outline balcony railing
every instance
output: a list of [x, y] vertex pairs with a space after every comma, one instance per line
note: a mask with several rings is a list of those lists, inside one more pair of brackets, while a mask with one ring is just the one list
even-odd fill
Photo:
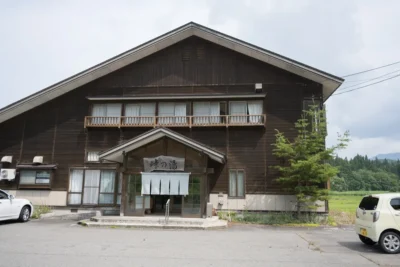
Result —
[[265, 113], [260, 115], [227, 115], [205, 116], [132, 116], [108, 117], [86, 116], [85, 118], [84, 127], [128, 127], [161, 127], [202, 127], [223, 126], [227, 127], [232, 126], [265, 126], [266, 118]]

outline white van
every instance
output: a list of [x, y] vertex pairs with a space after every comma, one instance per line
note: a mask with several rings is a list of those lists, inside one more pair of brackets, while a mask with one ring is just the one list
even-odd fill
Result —
[[386, 193], [384, 194], [377, 194], [365, 196], [359, 205], [356, 212], [356, 217], [355, 230], [362, 242], [368, 245], [375, 245], [377, 242], [385, 252], [391, 254], [400, 253], [400, 193]]

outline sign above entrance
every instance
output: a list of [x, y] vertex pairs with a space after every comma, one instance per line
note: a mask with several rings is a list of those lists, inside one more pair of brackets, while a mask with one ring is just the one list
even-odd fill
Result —
[[144, 164], [144, 171], [146, 172], [150, 172], [155, 170], [166, 171], [184, 171], [185, 162], [185, 158], [180, 158], [168, 156], [157, 156], [159, 157], [151, 158], [143, 158]]

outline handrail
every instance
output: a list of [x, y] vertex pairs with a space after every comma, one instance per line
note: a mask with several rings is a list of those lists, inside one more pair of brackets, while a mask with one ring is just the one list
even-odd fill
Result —
[[168, 224], [169, 218], [169, 211], [170, 203], [170, 199], [168, 199], [166, 203], [165, 210], [166, 208], [165, 213], [165, 224]]
[[86, 116], [84, 119], [84, 127], [119, 127], [156, 127], [160, 126], [167, 127], [206, 127], [221, 126], [225, 127], [234, 126], [266, 126], [266, 114], [260, 114], [258, 115], [224, 115], [188, 116], [121, 116], [115, 117], [93, 116]]

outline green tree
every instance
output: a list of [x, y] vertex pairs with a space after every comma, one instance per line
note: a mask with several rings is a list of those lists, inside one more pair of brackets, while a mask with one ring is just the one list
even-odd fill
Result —
[[303, 111], [302, 117], [294, 124], [297, 131], [297, 136], [292, 140], [286, 137], [284, 133], [277, 130], [273, 153], [276, 157], [282, 160], [283, 164], [274, 166], [279, 172], [278, 182], [282, 184], [283, 188], [297, 197], [297, 213], [300, 215], [302, 207], [307, 207], [311, 209], [317, 208], [316, 201], [324, 201], [328, 199], [328, 191], [325, 186], [329, 179], [337, 175], [339, 171], [337, 167], [332, 166], [328, 161], [332, 161], [335, 157], [335, 152], [346, 147], [349, 140], [349, 135], [347, 131], [342, 135], [338, 134], [338, 143], [332, 147], [326, 148], [325, 139], [327, 134], [325, 110], [316, 105], [312, 105], [308, 110]]

